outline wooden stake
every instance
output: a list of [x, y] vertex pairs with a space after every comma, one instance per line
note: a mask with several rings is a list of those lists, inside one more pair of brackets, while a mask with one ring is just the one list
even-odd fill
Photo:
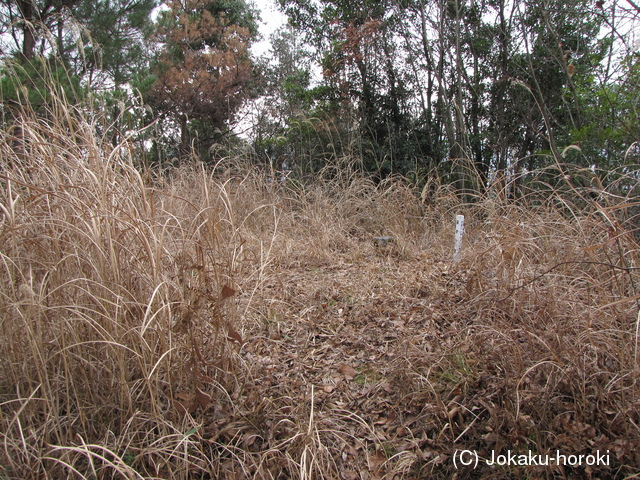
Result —
[[459, 261], [461, 252], [464, 232], [464, 215], [457, 215], [456, 218], [455, 236], [454, 249], [454, 255], [453, 259], [455, 263]]

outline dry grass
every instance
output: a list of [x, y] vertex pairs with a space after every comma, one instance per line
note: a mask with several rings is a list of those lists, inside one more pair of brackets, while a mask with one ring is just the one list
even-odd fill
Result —
[[[66, 106], [44, 121], [24, 112], [18, 125], [1, 132], [0, 227], [0, 479], [115, 478], [390, 479], [457, 478], [631, 478], [638, 475], [640, 427], [638, 373], [638, 247], [635, 234], [635, 182], [628, 171], [607, 191], [564, 184], [508, 202], [498, 186], [471, 206], [461, 205], [453, 194], [439, 187], [428, 204], [399, 178], [377, 185], [351, 171], [348, 162], [321, 173], [315, 182], [282, 184], [255, 170], [184, 167], [155, 178], [134, 168], [133, 151], [126, 142], [115, 148], [94, 133], [96, 126]], [[513, 466], [455, 470], [452, 457], [457, 448], [477, 450], [484, 458], [504, 451], [577, 454], [610, 451], [610, 466], [569, 468]], [[454, 213], [467, 214], [467, 235], [461, 263], [450, 264]], [[387, 248], [376, 248], [370, 237], [383, 234], [396, 238]]]

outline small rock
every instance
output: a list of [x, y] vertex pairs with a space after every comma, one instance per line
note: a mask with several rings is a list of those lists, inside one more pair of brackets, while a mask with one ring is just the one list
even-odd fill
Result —
[[386, 236], [380, 236], [378, 237], [373, 237], [374, 244], [378, 247], [383, 247], [387, 246], [387, 244], [391, 242], [391, 243], [395, 242], [395, 238], [394, 237]]

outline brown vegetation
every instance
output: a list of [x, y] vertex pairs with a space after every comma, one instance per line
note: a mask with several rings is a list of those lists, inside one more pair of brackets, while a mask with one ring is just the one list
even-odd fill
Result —
[[[96, 137], [93, 126], [68, 111], [43, 122], [24, 114], [18, 129], [1, 132], [0, 268], [0, 479], [123, 478], [377, 479], [458, 478], [631, 478], [638, 474], [640, 430], [638, 372], [638, 247], [633, 232], [633, 184], [610, 191], [575, 189], [569, 176], [566, 188], [508, 202], [497, 188], [470, 205], [462, 205], [454, 194], [439, 188], [427, 203], [402, 179], [375, 184], [350, 171], [348, 162], [322, 174], [313, 182], [281, 184], [254, 169], [182, 167], [163, 177], [137, 171], [129, 144], [112, 148], [108, 140]], [[457, 449], [477, 450], [485, 459], [495, 452], [587, 454], [610, 451], [610, 465], [577, 468], [508, 466], [455, 470], [452, 456]], [[451, 264], [454, 214], [467, 215], [467, 233], [461, 262]], [[371, 236], [392, 235], [396, 242], [376, 249]], [[16, 155], [14, 132], [21, 132], [20, 155]]]

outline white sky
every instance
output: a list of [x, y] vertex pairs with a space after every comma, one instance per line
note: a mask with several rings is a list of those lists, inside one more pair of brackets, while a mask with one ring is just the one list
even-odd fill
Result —
[[260, 42], [255, 43], [252, 47], [253, 53], [257, 56], [262, 56], [267, 53], [271, 46], [269, 38], [271, 34], [275, 32], [280, 26], [286, 24], [287, 18], [286, 16], [279, 12], [274, 0], [253, 0], [254, 4], [261, 12], [262, 21], [260, 27], [260, 32], [263, 38]]

